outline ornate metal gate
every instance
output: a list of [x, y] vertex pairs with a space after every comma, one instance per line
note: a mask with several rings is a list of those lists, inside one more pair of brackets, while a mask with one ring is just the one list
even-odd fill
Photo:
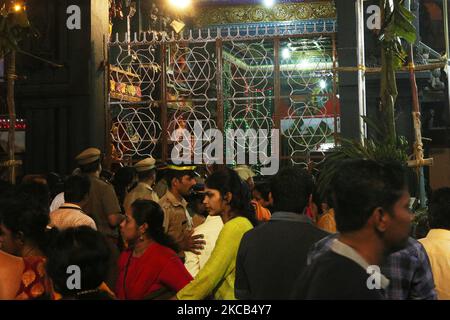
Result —
[[335, 24], [312, 22], [301, 27], [245, 28], [207, 29], [192, 31], [178, 35], [158, 35], [154, 33], [135, 34], [132, 40], [128, 34], [123, 40], [118, 36], [109, 43], [110, 66], [109, 70], [110, 82], [109, 108], [111, 113], [111, 138], [113, 160], [125, 162], [148, 155], [165, 160], [168, 158], [171, 142], [170, 133], [179, 128], [185, 128], [192, 132], [195, 121], [200, 121], [203, 129], [217, 128], [224, 132], [230, 129], [280, 129], [281, 149], [281, 159], [286, 162], [307, 164], [311, 160], [320, 161], [326, 148], [333, 145], [339, 129], [339, 107], [337, 94]]

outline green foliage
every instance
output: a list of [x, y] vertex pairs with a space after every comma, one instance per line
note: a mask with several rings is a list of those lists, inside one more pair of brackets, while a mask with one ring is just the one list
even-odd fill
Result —
[[345, 159], [370, 159], [376, 161], [397, 161], [406, 164], [408, 156], [409, 145], [405, 138], [397, 136], [395, 126], [395, 104], [398, 94], [396, 80], [396, 72], [406, 61], [407, 55], [402, 44], [402, 40], [412, 45], [416, 40], [416, 32], [413, 22], [415, 17], [404, 5], [404, 0], [380, 0], [383, 25], [379, 35], [382, 50], [381, 55], [382, 68], [381, 73], [380, 107], [381, 113], [381, 123], [377, 125], [372, 119], [365, 117], [363, 119], [373, 134], [371, 138], [367, 138], [362, 142], [345, 139], [341, 139], [341, 144], [325, 160], [319, 168], [320, 172], [318, 180], [318, 191], [323, 195], [330, 183], [337, 169], [339, 162]]
[[384, 10], [385, 20], [384, 25], [380, 33], [379, 38], [383, 46], [393, 57], [393, 66], [396, 70], [401, 67], [405, 61], [407, 55], [403, 49], [401, 41], [403, 39], [412, 45], [416, 40], [416, 31], [413, 23], [415, 16], [407, 9], [403, 6], [404, 0], [394, 0], [393, 2], [394, 6], [393, 11], [389, 5], [389, 1], [382, 0], [382, 7]]
[[397, 138], [395, 142], [388, 141], [385, 137], [380, 138], [379, 134], [382, 130], [374, 121], [364, 116], [365, 123], [371, 128], [374, 135], [370, 138], [365, 139], [363, 144], [360, 140], [341, 139], [341, 144], [331, 154], [327, 156], [325, 160], [319, 167], [320, 174], [318, 178], [318, 191], [323, 197], [330, 184], [332, 179], [338, 168], [340, 161], [348, 159], [364, 159], [373, 160], [379, 162], [387, 162], [394, 161], [406, 164], [408, 157], [408, 152], [409, 146], [406, 138], [401, 136]]
[[425, 237], [430, 229], [429, 220], [429, 212], [428, 207], [420, 208], [421, 207], [417, 208], [413, 208], [414, 217], [412, 223], [412, 233], [415, 238], [418, 239]]
[[381, 55], [382, 70], [381, 71], [380, 98], [381, 97], [380, 108], [384, 122], [382, 128], [390, 143], [395, 144], [396, 136], [394, 109], [398, 93], [396, 81], [396, 72], [406, 61], [407, 55], [402, 45], [402, 40], [411, 44], [416, 41], [416, 31], [413, 22], [415, 17], [409, 10], [404, 7], [404, 0], [393, 0], [393, 7], [390, 6], [391, 1], [387, 0], [380, 0], [380, 5], [384, 22], [379, 35], [382, 50]]
[[32, 34], [36, 34], [32, 29], [25, 10], [15, 12], [4, 5], [0, 10], [0, 58], [4, 57], [4, 56], [13, 51], [19, 50], [19, 45], [20, 41]]

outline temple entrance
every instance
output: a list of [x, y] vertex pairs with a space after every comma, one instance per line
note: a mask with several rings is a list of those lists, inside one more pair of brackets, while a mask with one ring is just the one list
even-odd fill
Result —
[[[194, 124], [199, 121], [203, 129], [216, 128], [225, 133], [230, 129], [268, 129], [280, 129], [280, 163], [308, 164], [322, 161], [325, 151], [334, 146], [339, 130], [340, 112], [336, 70], [337, 62], [335, 33], [337, 25], [315, 22], [305, 26], [252, 28], [246, 27], [204, 29], [163, 36], [150, 33], [121, 37], [117, 35], [108, 45], [110, 58], [109, 79], [109, 109], [111, 120], [111, 135], [112, 155], [113, 161], [129, 163], [135, 159], [151, 155], [164, 161], [170, 158], [171, 134], [176, 130], [185, 128], [194, 135]], [[258, 171], [258, 163], [253, 168]]]

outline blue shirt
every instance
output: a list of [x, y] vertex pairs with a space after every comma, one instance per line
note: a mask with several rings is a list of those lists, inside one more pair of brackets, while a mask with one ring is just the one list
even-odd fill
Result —
[[[437, 298], [432, 271], [428, 257], [424, 248], [416, 239], [409, 238], [406, 248], [389, 255], [381, 267], [382, 272], [390, 281], [389, 285], [384, 291], [385, 298], [389, 300], [406, 300], [410, 299], [419, 300], [436, 300]], [[307, 262], [308, 265], [324, 253], [330, 251], [333, 240], [339, 235], [333, 234], [321, 240], [314, 245], [309, 252]]]

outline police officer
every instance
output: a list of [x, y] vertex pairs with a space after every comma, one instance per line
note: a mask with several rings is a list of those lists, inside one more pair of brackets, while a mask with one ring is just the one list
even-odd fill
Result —
[[202, 249], [204, 244], [203, 235], [192, 236], [193, 231], [192, 224], [192, 219], [187, 210], [187, 202], [183, 197], [190, 194], [194, 185], [196, 184], [195, 178], [195, 166], [182, 166], [172, 164], [167, 166], [166, 178], [168, 185], [168, 190], [159, 202], [164, 212], [164, 226], [166, 233], [172, 237], [178, 245], [180, 250], [179, 255], [184, 258], [184, 251], [191, 251], [195, 253], [200, 253], [196, 250]]
[[118, 227], [125, 217], [121, 212], [120, 206], [114, 189], [112, 185], [100, 179], [100, 173], [102, 169], [101, 164], [101, 153], [99, 149], [95, 148], [88, 148], [79, 154], [75, 159], [80, 169], [81, 173], [89, 178], [91, 185], [87, 202], [83, 207], [83, 211], [93, 218], [99, 231], [106, 237], [111, 250], [110, 273], [109, 272], [107, 283], [110, 288], [114, 288], [117, 275], [117, 269], [116, 264], [120, 253], [118, 247], [118, 240], [119, 238]]
[[157, 194], [160, 199], [164, 196], [168, 189], [168, 186], [165, 175], [167, 170], [167, 163], [163, 162], [159, 162], [159, 164], [157, 160], [156, 167], [157, 171], [156, 180], [156, 184], [154, 188], [154, 190]]
[[138, 176], [139, 182], [126, 196], [124, 202], [124, 208], [127, 212], [131, 207], [132, 203], [137, 199], [152, 200], [159, 203], [159, 197], [153, 189], [156, 177], [156, 161], [153, 157], [149, 157], [136, 163], [134, 167]]

